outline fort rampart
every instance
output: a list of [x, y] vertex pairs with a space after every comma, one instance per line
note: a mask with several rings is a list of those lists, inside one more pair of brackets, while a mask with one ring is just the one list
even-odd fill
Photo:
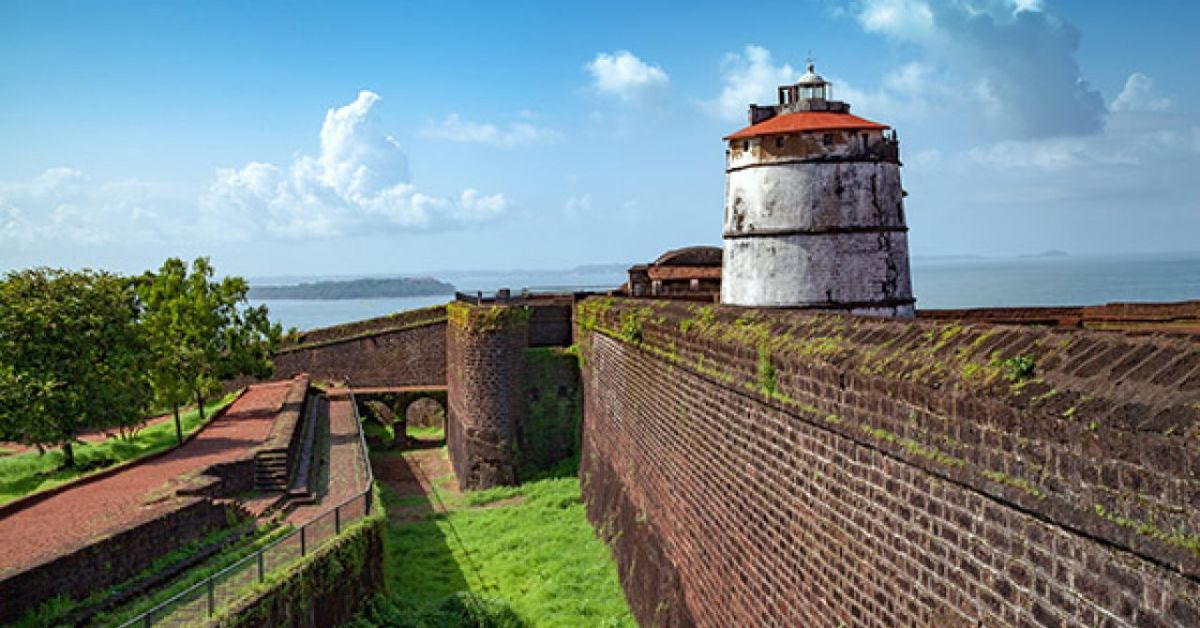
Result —
[[459, 485], [464, 488], [486, 488], [495, 485], [516, 483], [514, 452], [515, 433], [524, 409], [522, 356], [528, 341], [529, 308], [522, 306], [474, 306], [455, 302], [448, 306], [447, 352], [447, 443]]
[[575, 310], [585, 405], [581, 477], [590, 516], [600, 532], [611, 540], [631, 607], [643, 624], [858, 626], [940, 625], [1200, 626], [1200, 380], [1200, 337], [932, 321], [899, 321], [664, 302], [598, 298], [585, 300]]
[[436, 306], [358, 322], [297, 334], [291, 337], [273, 358], [275, 367], [273, 379], [289, 378], [301, 373], [309, 373], [314, 381], [330, 381], [347, 382], [354, 386], [440, 386], [446, 384], [446, 319], [444, 306]]

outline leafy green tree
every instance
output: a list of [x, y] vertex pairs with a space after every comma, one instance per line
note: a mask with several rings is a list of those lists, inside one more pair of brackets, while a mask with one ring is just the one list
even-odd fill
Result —
[[202, 356], [196, 347], [199, 334], [189, 296], [188, 266], [178, 258], [169, 258], [156, 273], [147, 273], [139, 280], [138, 291], [145, 309], [143, 322], [150, 345], [149, 357], [151, 364], [150, 378], [155, 398], [160, 407], [170, 407], [173, 411], [178, 443], [182, 443], [183, 435], [179, 408], [188, 402], [191, 389], [190, 384], [200, 373]]
[[269, 321], [267, 307], [250, 308], [247, 304], [248, 284], [235, 276], [213, 281], [214, 271], [207, 258], [197, 258], [189, 269], [183, 261], [171, 257], [157, 273], [148, 273], [142, 280], [140, 292], [146, 307], [146, 325], [153, 340], [155, 369], [155, 390], [160, 402], [170, 406], [175, 413], [178, 438], [183, 438], [177, 409], [190, 399], [195, 401], [203, 418], [204, 400], [221, 389], [221, 382], [245, 374], [264, 377], [272, 372], [271, 354], [278, 346], [281, 334], [280, 326]]
[[67, 468], [75, 465], [73, 446], [81, 430], [123, 428], [141, 423], [150, 396], [147, 376], [146, 339], [139, 321], [139, 304], [130, 280], [105, 272], [86, 270], [79, 272], [39, 268], [9, 273], [0, 282], [0, 432], [42, 449], [48, 446], [61, 446]]

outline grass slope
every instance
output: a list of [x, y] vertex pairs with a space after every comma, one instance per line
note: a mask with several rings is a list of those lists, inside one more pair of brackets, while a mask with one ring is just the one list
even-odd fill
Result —
[[[77, 467], [73, 469], [62, 468], [63, 458], [61, 450], [48, 451], [43, 454], [33, 451], [0, 458], [0, 504], [6, 503], [37, 491], [54, 487], [100, 469], [172, 448], [177, 444], [174, 421], [170, 419], [139, 431], [135, 437], [128, 441], [113, 437], [101, 442], [87, 442], [77, 445], [75, 449]], [[185, 437], [202, 427], [198, 412], [194, 409], [180, 415]], [[216, 411], [233, 400], [237, 394], [232, 393], [224, 398], [206, 404], [206, 417], [211, 418]]]
[[[523, 485], [462, 494], [436, 489], [432, 497], [400, 497], [385, 486], [384, 501], [390, 515], [399, 512], [417, 521], [388, 521], [386, 568], [389, 586], [387, 599], [377, 598], [358, 626], [535, 626], [539, 627], [636, 626], [619, 586], [615, 565], [605, 544], [597, 538], [586, 518], [576, 477], [560, 477], [528, 482]], [[446, 512], [435, 512], [434, 501], [445, 503]], [[451, 476], [435, 479], [436, 486], [446, 485]]]

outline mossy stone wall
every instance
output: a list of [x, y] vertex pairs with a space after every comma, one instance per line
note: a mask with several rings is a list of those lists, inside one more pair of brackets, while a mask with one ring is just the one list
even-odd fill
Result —
[[[586, 500], [611, 502], [615, 485], [635, 511], [639, 537], [657, 544], [677, 577], [677, 595], [660, 601], [721, 625], [760, 623], [765, 617], [786, 625], [1103, 625], [1197, 625], [1200, 614], [1200, 337], [882, 319], [600, 297], [581, 302], [575, 314], [585, 394], [582, 475]], [[625, 582], [637, 582], [638, 554], [615, 548]], [[593, 521], [601, 530], [621, 523], [592, 506]], [[634, 609], [655, 609], [635, 588], [625, 587]], [[638, 619], [654, 624], [656, 613], [641, 610]], [[607, 535], [635, 534], [621, 528]]]

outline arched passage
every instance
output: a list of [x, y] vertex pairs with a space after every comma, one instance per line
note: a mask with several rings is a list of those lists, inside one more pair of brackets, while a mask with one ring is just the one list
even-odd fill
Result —
[[407, 448], [422, 447], [438, 447], [445, 443], [446, 392], [442, 389], [433, 391], [417, 391], [398, 394], [392, 406], [395, 417], [393, 428], [395, 436], [394, 444]]
[[[377, 389], [360, 391], [357, 396], [360, 413], [363, 417], [367, 438], [377, 446], [388, 448], [432, 447], [444, 444], [446, 405], [446, 392], [444, 388], [436, 387], [431, 389], [391, 391]], [[412, 431], [416, 432], [415, 438], [409, 438]], [[410, 425], [418, 429], [409, 430]]]

